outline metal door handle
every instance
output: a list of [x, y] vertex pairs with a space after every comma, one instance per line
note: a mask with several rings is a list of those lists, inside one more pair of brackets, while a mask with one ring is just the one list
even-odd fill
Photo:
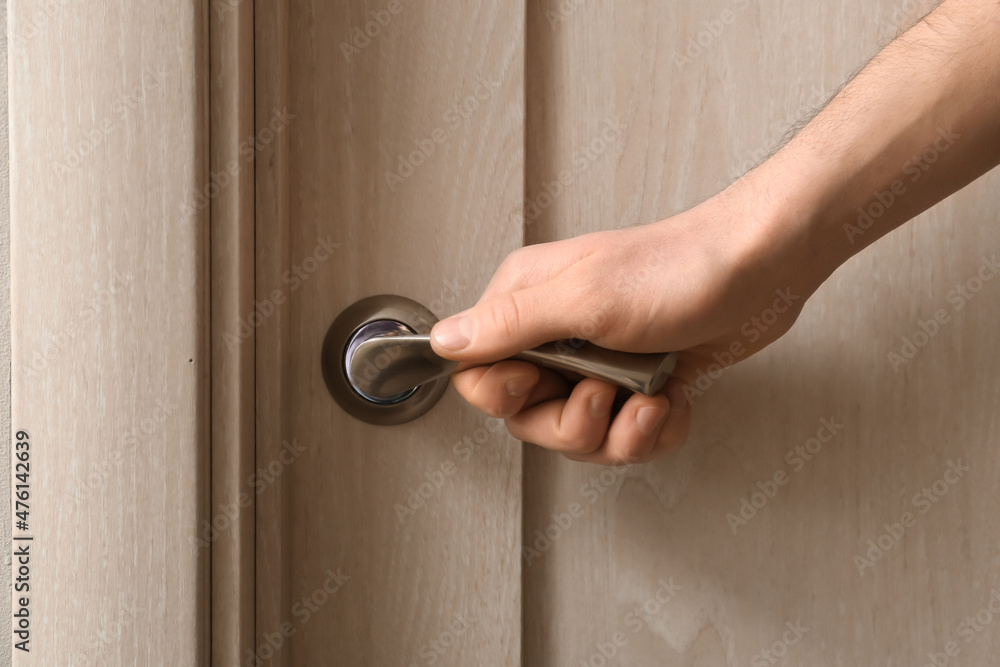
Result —
[[[322, 360], [324, 377], [332, 395], [345, 410], [362, 420], [378, 424], [397, 424], [415, 419], [435, 404], [447, 386], [448, 376], [459, 368], [458, 362], [439, 357], [431, 347], [429, 332], [437, 318], [419, 304], [403, 297], [384, 295], [362, 300], [345, 310], [332, 325], [325, 341]], [[514, 355], [512, 359], [525, 361], [572, 376], [596, 378], [648, 396], [659, 392], [667, 382], [676, 362], [676, 354], [637, 354], [608, 350], [586, 342], [573, 340], [550, 343]]]
[[[345, 363], [348, 377], [356, 391], [374, 400], [389, 400], [425, 383], [451, 374], [460, 368], [458, 362], [440, 357], [432, 349], [429, 335], [390, 332], [374, 334], [349, 347]], [[653, 395], [663, 388], [676, 362], [674, 354], [634, 354], [610, 350], [582, 341], [568, 341], [548, 344], [513, 355], [512, 359], [530, 362], [542, 367], [601, 380], [647, 395]], [[382, 369], [377, 362], [380, 358], [393, 360]]]

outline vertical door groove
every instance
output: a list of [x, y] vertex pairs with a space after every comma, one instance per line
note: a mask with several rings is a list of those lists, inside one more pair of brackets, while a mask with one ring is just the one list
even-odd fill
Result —
[[200, 529], [199, 548], [212, 551], [212, 664], [227, 667], [239, 664], [255, 646], [255, 486], [255, 328], [252, 321], [255, 306], [254, 279], [254, 156], [251, 150], [254, 138], [253, 3], [217, 0], [210, 4], [210, 65], [211, 177], [200, 202], [211, 202], [212, 397], [212, 513]]

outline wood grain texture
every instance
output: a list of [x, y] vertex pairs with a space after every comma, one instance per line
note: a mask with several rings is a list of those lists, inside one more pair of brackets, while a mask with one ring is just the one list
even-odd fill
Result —
[[206, 664], [209, 647], [208, 555], [196, 545], [196, 531], [207, 514], [209, 483], [208, 212], [191, 204], [207, 180], [207, 5], [188, 1], [162, 4], [33, 2], [9, 3], [10, 54], [12, 355], [12, 428], [30, 433], [30, 520], [31, 550], [31, 652], [14, 651], [15, 665], [85, 665]]
[[[846, 264], [810, 301], [792, 332], [777, 345], [724, 374], [695, 406], [695, 429], [686, 448], [657, 463], [613, 474], [530, 448], [525, 453], [525, 544], [531, 546], [571, 502], [581, 502], [587, 511], [524, 569], [524, 664], [529, 667], [600, 664], [600, 649], [621, 632], [615, 665], [770, 665], [762, 653], [783, 639], [788, 622], [809, 628], [794, 645], [778, 649], [775, 665], [917, 665], [956, 641], [959, 664], [989, 664], [1000, 647], [1000, 624], [972, 632], [960, 625], [983, 609], [999, 586], [997, 501], [1000, 472], [996, 325], [1000, 318], [1000, 279], [989, 281], [958, 310], [948, 292], [974, 278], [984, 258], [1000, 257], [1000, 174], [992, 173]], [[767, 153], [788, 125], [816, 105], [920, 7], [896, 13], [905, 3], [695, 2], [575, 3], [548, 0], [528, 5], [526, 196], [535, 202], [612, 118], [627, 125], [554, 201], [528, 217], [528, 242], [538, 242], [662, 219], [717, 191]], [[789, 479], [734, 535], [725, 516], [781, 469]], [[941, 308], [950, 318], [910, 362], [894, 371], [887, 358]], [[882, 537], [886, 555], [860, 573], [855, 560], [908, 510], [917, 520], [900, 538]], [[824, 419], [843, 425], [809, 462], [784, 457], [816, 436]], [[659, 581], [682, 587], [664, 606], [654, 601]], [[950, 460], [971, 467], [954, 485], [944, 483]], [[947, 492], [931, 505], [913, 498], [936, 483]]]
[[211, 202], [212, 412], [212, 490], [211, 519], [202, 528], [200, 546], [212, 554], [212, 665], [236, 666], [255, 645], [255, 527], [254, 498], [256, 401], [254, 330], [246, 320], [254, 310], [255, 288], [254, 165], [249, 148], [255, 136], [254, 117], [253, 4], [248, 2], [231, 3], [214, 2], [210, 18], [210, 69], [211, 171], [220, 185]]
[[[272, 665], [383, 665], [440, 664], [516, 664], [520, 651], [521, 447], [449, 392], [436, 408], [415, 423], [391, 428], [369, 427], [345, 415], [329, 397], [320, 373], [319, 354], [325, 332], [339, 311], [361, 298], [384, 292], [412, 297], [442, 316], [473, 304], [501, 259], [523, 242], [519, 209], [523, 196], [523, 7], [497, 0], [456, 6], [402, 1], [318, 3], [259, 0], [256, 14], [256, 123], [261, 140], [257, 160], [257, 301], [283, 301], [257, 326], [258, 424], [257, 467], [263, 469], [288, 453], [257, 502], [257, 653]], [[288, 111], [287, 125], [265, 142], [263, 134], [274, 115]], [[414, 497], [424, 503], [410, 514], [397, 513]]]
[[[9, 146], [7, 90], [7, 33], [0, 34], [0, 433], [11, 434], [10, 419], [10, 323], [9, 188]], [[12, 505], [11, 482], [11, 454], [0, 455], [0, 498], [4, 499], [6, 514], [10, 514]], [[11, 625], [12, 611], [9, 598], [0, 596], [0, 613], [4, 620], [0, 621], [0, 633], [11, 638]], [[7, 523], [0, 533], [0, 547], [7, 553], [12, 553], [12, 523]], [[5, 558], [0, 563], [0, 580], [7, 586], [12, 586], [11, 568], [12, 562]], [[12, 644], [5, 642], [0, 649], [0, 664], [12, 662]], [[4, 0], [0, 5], [0, 25], [6, 25], [7, 7]]]

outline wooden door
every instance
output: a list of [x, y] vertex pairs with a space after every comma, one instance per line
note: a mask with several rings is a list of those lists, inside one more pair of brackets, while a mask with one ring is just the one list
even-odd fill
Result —
[[[570, 502], [583, 502], [588, 512], [524, 570], [524, 665], [599, 665], [605, 652], [614, 653], [607, 665], [924, 665], [932, 653], [951, 664], [989, 664], [1000, 643], [999, 626], [967, 624], [985, 608], [1000, 609], [999, 522], [990, 508], [998, 501], [998, 400], [996, 324], [1000, 319], [1000, 282], [984, 283], [972, 301], [954, 296], [1000, 248], [1000, 174], [994, 172], [847, 263], [813, 296], [792, 331], [776, 345], [728, 371], [694, 402], [694, 427], [687, 446], [663, 460], [614, 475], [527, 447], [524, 465], [524, 543], [532, 544]], [[558, 198], [526, 222], [528, 244], [665, 218], [712, 194], [767, 155], [789, 127], [820, 104], [880, 45], [929, 9], [931, 3], [709, 0], [705, 2], [567, 3], [550, 0], [528, 5], [526, 200], [537, 201], [580, 152], [593, 144], [593, 157]], [[910, 361], [891, 360], [940, 308], [951, 318]], [[595, 142], [609, 118], [624, 128], [601, 152]], [[941, 657], [949, 641], [961, 652]], [[898, 527], [907, 512], [914, 525]]]
[[[996, 496], [998, 284], [975, 279], [1000, 245], [998, 175], [992, 173], [846, 264], [810, 301], [795, 328], [774, 347], [726, 372], [697, 401], [690, 443], [659, 462], [614, 470], [575, 463], [508, 438], [500, 423], [473, 411], [452, 392], [420, 420], [396, 428], [364, 425], [337, 408], [324, 386], [318, 356], [327, 327], [342, 309], [366, 295], [400, 293], [445, 316], [473, 304], [504, 255], [522, 245], [663, 219], [712, 194], [766, 155], [789, 126], [825, 100], [868, 54], [930, 6], [927, 2], [756, 3], [745, 0], [690, 2], [332, 2], [216, 0], [144, 5], [11, 2], [12, 425], [31, 442], [31, 522], [14, 537], [32, 538], [30, 603], [32, 652], [14, 651], [15, 664], [412, 665], [815, 665], [987, 663], [999, 646]], [[909, 354], [917, 330], [942, 307], [949, 321]], [[566, 523], [573, 502], [585, 509]]]
[[502, 257], [522, 244], [524, 113], [524, 6], [494, 0], [474, 3], [258, 3], [256, 64], [258, 137], [266, 133], [275, 113], [287, 114], [287, 126], [257, 153], [257, 302], [283, 302], [257, 329], [257, 467], [293, 451], [292, 460], [258, 498], [257, 519], [256, 655], [272, 665], [516, 664], [520, 651], [521, 446], [506, 435], [501, 423], [470, 411], [453, 392], [419, 421], [396, 427], [376, 427], [354, 420], [334, 403], [324, 384], [318, 357], [327, 329], [340, 311], [363, 297], [384, 293], [408, 296], [442, 316], [473, 304]]

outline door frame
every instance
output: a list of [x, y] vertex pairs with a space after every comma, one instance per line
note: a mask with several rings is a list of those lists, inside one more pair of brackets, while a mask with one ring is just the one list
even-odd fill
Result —
[[[38, 546], [32, 565], [30, 652], [13, 650], [14, 664], [61, 662], [71, 655], [77, 664], [132, 663], [152, 654], [176, 662], [206, 664], [214, 648], [238, 646], [245, 606], [248, 556], [242, 528], [201, 546], [197, 543], [216, 503], [231, 496], [251, 454], [246, 407], [252, 408], [252, 346], [230, 359], [218, 354], [222, 333], [245, 299], [246, 263], [253, 251], [237, 243], [248, 218], [242, 206], [248, 174], [238, 188], [211, 190], [211, 174], [232, 149], [226, 133], [242, 131], [243, 114], [224, 113], [224, 101], [239, 105], [251, 91], [234, 74], [246, 70], [241, 28], [251, 8], [234, 5], [236, 21], [216, 14], [207, 2], [125, 3], [110, 6], [14, 0], [8, 5], [11, 216], [12, 429], [32, 437], [32, 532], [20, 538]], [[226, 608], [238, 610], [234, 624]]]

